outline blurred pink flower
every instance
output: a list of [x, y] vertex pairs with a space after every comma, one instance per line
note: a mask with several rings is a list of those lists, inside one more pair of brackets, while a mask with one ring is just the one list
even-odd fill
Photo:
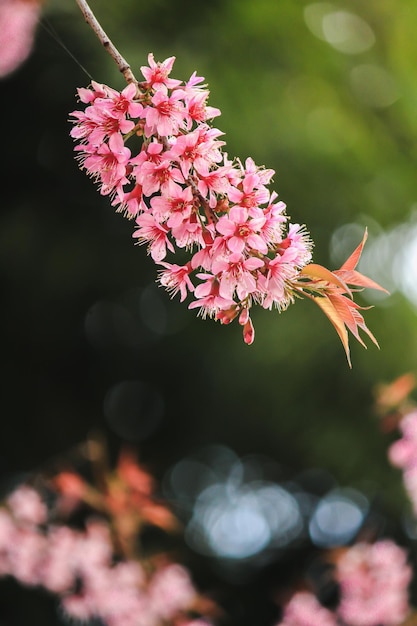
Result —
[[4, 509], [0, 509], [0, 575], [2, 576], [10, 573], [9, 549], [15, 538], [15, 526], [12, 516]]
[[37, 491], [26, 485], [22, 485], [15, 490], [7, 499], [7, 503], [13, 515], [19, 522], [34, 525], [41, 525], [47, 521], [47, 508]]
[[291, 599], [284, 609], [284, 617], [282, 622], [280, 622], [280, 626], [337, 626], [336, 616], [331, 612], [320, 604], [314, 595], [309, 592], [297, 592]]
[[42, 585], [53, 593], [61, 593], [68, 592], [73, 585], [75, 577], [75, 557], [78, 544], [80, 540], [80, 535], [68, 527], [63, 526], [54, 528], [49, 532], [48, 551], [43, 563], [42, 570]]
[[47, 538], [41, 534], [34, 528], [30, 528], [26, 529], [16, 528], [13, 538], [13, 542], [10, 546], [8, 556], [10, 564], [10, 569], [9, 573], [24, 584], [33, 586], [41, 584], [42, 578], [42, 566], [48, 544]]
[[410, 609], [408, 599], [408, 586], [412, 577], [412, 571], [407, 562], [407, 556], [405, 551], [390, 540], [382, 540], [373, 544], [359, 543], [348, 549], [337, 562], [336, 574], [340, 584], [341, 592], [341, 601], [338, 611], [343, 620], [351, 626], [398, 626], [405, 619]]
[[[117, 536], [117, 527], [102, 516], [88, 515], [81, 530], [57, 522], [55, 504], [48, 510], [37, 491], [26, 485], [21, 485], [5, 499], [7, 506], [0, 507], [0, 576], [12, 576], [23, 585], [41, 587], [56, 595], [61, 609], [69, 619], [84, 621], [97, 617], [104, 626], [185, 626], [210, 626], [205, 620], [191, 619], [190, 611], [203, 614], [197, 606], [199, 600], [207, 608], [193, 584], [188, 570], [164, 557], [156, 558], [134, 555], [132, 559], [119, 553], [121, 536]], [[162, 504], [155, 504], [153, 509], [149, 498], [152, 490], [152, 478], [138, 466], [128, 453], [121, 455], [118, 471], [118, 486], [123, 479], [130, 488], [130, 506], [134, 508], [136, 516], [140, 511], [148, 523], [172, 530], [172, 517], [167, 520], [168, 511]], [[62, 485], [62, 477], [71, 475], [60, 473], [58, 482]], [[109, 499], [109, 511], [116, 504]]]
[[403, 416], [399, 424], [399, 429], [402, 434], [401, 438], [392, 443], [388, 451], [388, 457], [391, 463], [403, 471], [403, 480], [405, 488], [411, 502], [414, 514], [417, 515], [417, 411], [415, 410]]
[[150, 603], [156, 614], [167, 620], [173, 617], [178, 611], [183, 610], [190, 606], [196, 597], [196, 591], [192, 584], [190, 577], [187, 570], [179, 564], [171, 564], [156, 572], [152, 579], [148, 588], [148, 594]]
[[38, 0], [0, 0], [0, 78], [7, 76], [18, 68], [28, 57], [33, 47], [36, 26], [39, 19], [41, 4]]

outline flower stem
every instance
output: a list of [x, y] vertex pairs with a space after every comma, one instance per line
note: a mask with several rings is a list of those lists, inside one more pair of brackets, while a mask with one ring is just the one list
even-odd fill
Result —
[[123, 75], [127, 83], [138, 83], [128, 63], [119, 52], [107, 35], [103, 29], [86, 1], [87, 0], [76, 0], [77, 3], [87, 23], [92, 29], [106, 50], [117, 64], [119, 70]]

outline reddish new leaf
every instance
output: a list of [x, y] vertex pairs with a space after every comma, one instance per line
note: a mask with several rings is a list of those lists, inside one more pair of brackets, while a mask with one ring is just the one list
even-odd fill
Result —
[[354, 286], [362, 288], [370, 288], [382, 291], [388, 294], [388, 291], [377, 283], [371, 279], [367, 277], [355, 270], [335, 270], [334, 273], [348, 284]]
[[368, 232], [366, 228], [365, 230], [363, 238], [361, 242], [354, 251], [343, 264], [339, 271], [344, 270], [354, 270], [358, 263], [368, 236]]
[[365, 321], [359, 310], [365, 310], [373, 307], [362, 307], [360, 306], [352, 300], [343, 295], [337, 294], [329, 294], [328, 296], [343, 320], [347, 328], [362, 345], [366, 348], [366, 345], [359, 334], [359, 329], [361, 329], [368, 335], [375, 345], [379, 348], [379, 345], [376, 339], [366, 325]]
[[331, 284], [333, 284], [344, 290], [345, 292], [350, 293], [350, 291], [346, 283], [339, 277], [337, 275], [326, 268], [318, 264], [311, 263], [307, 265], [301, 269], [300, 274], [307, 277], [318, 280], [323, 280]]
[[357, 341], [366, 348], [366, 345], [359, 333], [360, 330], [367, 334], [374, 344], [379, 347], [377, 340], [367, 326], [360, 311], [370, 307], [362, 307], [354, 302], [350, 286], [358, 288], [372, 288], [386, 292], [386, 290], [377, 283], [359, 272], [355, 269], [360, 259], [367, 237], [366, 229], [362, 241], [339, 269], [332, 272], [326, 268], [316, 264], [310, 264], [303, 268], [300, 273], [301, 280], [298, 282], [296, 290], [313, 300], [322, 310], [336, 329], [345, 351], [350, 368], [351, 366], [348, 335], [349, 330]]
[[311, 298], [322, 310], [333, 325], [337, 332], [344, 348], [350, 369], [352, 367], [350, 357], [349, 341], [347, 332], [344, 321], [337, 309], [327, 295], [312, 297]]

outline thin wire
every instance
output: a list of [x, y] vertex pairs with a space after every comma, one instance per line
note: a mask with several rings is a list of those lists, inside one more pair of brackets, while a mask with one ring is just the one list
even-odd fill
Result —
[[44, 28], [47, 33], [54, 39], [73, 60], [90, 79], [93, 80], [92, 76], [69, 49], [62, 40], [55, 29], [49, 21], [44, 17], [39, 20], [40, 25]]

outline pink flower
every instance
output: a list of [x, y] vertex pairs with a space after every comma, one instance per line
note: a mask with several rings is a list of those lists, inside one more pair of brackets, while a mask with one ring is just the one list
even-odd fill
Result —
[[252, 209], [250, 213], [247, 209], [240, 206], [235, 206], [230, 209], [229, 214], [221, 217], [216, 225], [217, 231], [225, 237], [227, 246], [231, 252], [240, 254], [247, 248], [252, 249], [263, 254], [268, 253], [268, 248], [263, 238], [258, 234], [265, 222], [265, 218], [261, 209]]
[[215, 316], [218, 311], [228, 309], [236, 304], [232, 299], [226, 299], [219, 294], [219, 283], [215, 276], [208, 274], [199, 273], [196, 277], [204, 281], [195, 288], [194, 293], [196, 300], [190, 303], [188, 309], [200, 308], [199, 313], [204, 320], [207, 316], [211, 317]]
[[126, 147], [120, 134], [113, 134], [110, 138], [108, 143], [102, 143], [97, 150], [89, 155], [87, 152], [84, 161], [84, 166], [90, 175], [97, 175], [101, 181], [101, 194], [106, 195], [112, 192], [117, 186], [125, 184], [129, 182], [126, 176], [126, 166], [130, 157], [130, 150]]
[[257, 289], [256, 277], [253, 272], [264, 266], [262, 259], [254, 257], [245, 258], [239, 254], [232, 254], [226, 258], [214, 259], [212, 263], [212, 272], [218, 276], [219, 284], [219, 295], [227, 300], [233, 299], [235, 291], [240, 301], [245, 299]]
[[179, 226], [186, 220], [190, 218], [194, 205], [194, 199], [193, 190], [189, 187], [182, 188], [176, 184], [172, 184], [167, 197], [162, 196], [151, 199], [152, 210], [167, 220], [167, 226], [172, 229]]
[[281, 243], [277, 245], [277, 249], [280, 253], [285, 263], [290, 263], [300, 269], [310, 262], [311, 258], [312, 241], [304, 226], [300, 226], [299, 224], [290, 224], [288, 230], [287, 236]]
[[215, 169], [209, 170], [208, 163], [202, 162], [199, 167], [197, 184], [198, 190], [202, 196], [209, 199], [209, 207], [214, 210], [217, 206], [218, 200], [218, 195], [222, 195], [226, 196], [230, 187], [228, 175], [230, 172], [230, 166], [222, 166]]
[[93, 615], [97, 616], [106, 624], [128, 624], [132, 617], [136, 616], [136, 624], [141, 624], [141, 620], [149, 619], [147, 623], [151, 626], [154, 622], [149, 600], [146, 592], [144, 572], [139, 562], [127, 561], [112, 565], [98, 565], [94, 570], [93, 575], [83, 581], [83, 590], [79, 598], [79, 607], [86, 609]]
[[126, 217], [131, 218], [142, 212], [147, 210], [147, 207], [143, 199], [143, 194], [142, 185], [136, 184], [131, 191], [127, 192], [124, 191], [123, 187], [119, 187], [116, 191], [116, 198], [113, 200], [112, 205], [118, 206], [117, 212], [124, 212]]
[[160, 262], [166, 255], [167, 247], [171, 252], [175, 251], [167, 236], [168, 230], [166, 227], [156, 221], [154, 217], [149, 213], [143, 213], [137, 217], [136, 222], [139, 228], [133, 233], [133, 237], [137, 238], [139, 244], [148, 243], [148, 251], [155, 262]]
[[268, 206], [263, 211], [265, 219], [265, 222], [261, 229], [260, 233], [264, 240], [270, 242], [269, 245], [273, 245], [282, 241], [283, 235], [283, 225], [289, 219], [285, 214], [286, 206], [282, 201], [275, 202], [277, 196], [276, 192], [271, 192], [268, 202]]
[[124, 119], [126, 115], [130, 116], [132, 118], [139, 118], [143, 111], [143, 107], [141, 103], [136, 101], [137, 91], [137, 86], [133, 83], [131, 83], [120, 92], [115, 90], [111, 90], [105, 99], [95, 101], [96, 106], [99, 102], [108, 109], [111, 115]]
[[286, 263], [283, 256], [278, 254], [272, 259], [266, 259], [266, 273], [259, 274], [258, 285], [262, 295], [261, 301], [263, 308], [270, 309], [274, 305], [280, 310], [285, 310], [291, 301], [291, 293], [286, 289], [287, 281], [296, 276], [297, 272], [297, 268], [291, 263]]
[[185, 300], [188, 294], [188, 291], [193, 292], [194, 288], [189, 275], [192, 270], [190, 263], [189, 263], [184, 266], [162, 262], [159, 264], [166, 268], [159, 273], [159, 283], [166, 288], [173, 298], [179, 291], [181, 302]]
[[149, 87], [158, 88], [162, 86], [171, 89], [176, 87], [181, 84], [181, 81], [174, 79], [169, 79], [168, 77], [172, 69], [175, 60], [174, 56], [168, 58], [162, 62], [154, 62], [154, 56], [151, 52], [148, 56], [148, 61], [149, 67], [143, 66], [140, 68], [143, 75], [149, 86]]
[[41, 499], [37, 491], [26, 485], [22, 485], [14, 490], [7, 499], [7, 503], [14, 517], [19, 523], [28, 524], [33, 526], [40, 525], [46, 522], [48, 513], [47, 512], [47, 507]]
[[192, 93], [188, 96], [187, 91], [183, 90], [183, 98], [185, 95], [186, 109], [186, 126], [187, 130], [191, 130], [194, 122], [204, 122], [220, 115], [221, 113], [219, 109], [207, 105], [207, 100], [209, 96], [209, 91], [199, 91]]
[[194, 270], [198, 268], [202, 268], [208, 272], [211, 270], [212, 256], [212, 241], [208, 240], [210, 235], [206, 229], [203, 233], [203, 247], [194, 254], [191, 259], [191, 265]]
[[72, 588], [77, 574], [76, 561], [76, 557], [79, 547], [80, 535], [67, 527], [63, 526], [61, 527], [52, 528], [48, 535], [48, 545], [47, 554], [42, 565], [42, 569], [41, 580], [44, 587], [55, 593], [63, 593], [68, 591]]
[[391, 463], [395, 466], [405, 470], [408, 470], [415, 467], [417, 463], [417, 442], [406, 438], [402, 438], [392, 443], [388, 451], [388, 456]]
[[257, 173], [253, 173], [249, 174], [246, 174], [240, 183], [238, 188], [232, 186], [228, 194], [230, 199], [230, 200], [238, 206], [249, 209], [257, 207], [267, 202], [269, 197], [269, 191], [262, 185], [260, 185], [259, 177]]
[[17, 528], [13, 538], [13, 542], [9, 548], [9, 552], [8, 556], [10, 565], [10, 574], [23, 583], [29, 585], [39, 585], [42, 581], [42, 570], [48, 544], [48, 539], [36, 529], [27, 527], [27, 529]]
[[338, 622], [334, 614], [320, 604], [315, 596], [309, 592], [297, 592], [291, 599], [284, 609], [284, 617], [282, 622], [280, 622], [280, 626], [337, 626]]
[[61, 602], [61, 605], [67, 615], [78, 620], [83, 621], [87, 621], [91, 618], [95, 616], [94, 610], [91, 604], [89, 597], [85, 595], [71, 594], [64, 597]]
[[389, 458], [392, 464], [403, 469], [409, 469], [412, 467], [417, 467], [417, 411], [413, 411], [405, 415], [400, 421], [399, 428], [402, 433], [402, 438], [392, 444], [388, 452]]
[[34, 42], [35, 30], [38, 23], [41, 10], [41, 3], [36, 0], [1, 0], [0, 5], [0, 78], [7, 76], [18, 68], [28, 57], [32, 50]]
[[178, 248], [182, 248], [191, 249], [194, 245], [203, 246], [204, 244], [204, 234], [201, 222], [195, 213], [191, 213], [189, 217], [184, 219], [176, 225], [172, 227], [172, 235]]
[[91, 88], [78, 88], [77, 91], [78, 96], [81, 102], [88, 104], [92, 103], [95, 99], [100, 97], [104, 98], [108, 97], [110, 92], [114, 90], [103, 84], [98, 83], [95, 81], [91, 81]]
[[165, 620], [173, 618], [178, 611], [187, 609], [196, 597], [196, 591], [193, 586], [187, 570], [179, 564], [171, 564], [156, 572], [153, 577], [148, 587], [148, 594], [150, 603], [154, 610], [154, 612]]
[[71, 136], [74, 138], [86, 138], [91, 145], [95, 146], [99, 146], [106, 140], [115, 135], [128, 133], [133, 129], [135, 125], [133, 121], [129, 120], [122, 116], [114, 114], [112, 110], [105, 106], [106, 100], [102, 100], [98, 97], [92, 105], [87, 108], [84, 114], [80, 115], [80, 112], [75, 111], [71, 114], [79, 119], [77, 126], [71, 130]]
[[217, 137], [224, 134], [220, 131], [201, 124], [196, 130], [183, 135], [178, 136], [172, 147], [167, 153], [167, 157], [174, 161], [178, 161], [185, 180], [188, 178], [191, 168], [195, 168], [199, 172], [200, 170], [204, 173], [214, 164], [218, 163], [223, 159], [219, 148], [225, 143], [217, 140]]
[[[235, 305], [247, 307], [256, 303], [270, 310], [275, 305], [281, 312], [298, 297], [308, 297], [317, 303], [335, 326], [349, 359], [347, 327], [360, 342], [358, 331], [361, 327], [376, 342], [359, 312], [360, 307], [353, 301], [352, 290], [343, 291], [343, 272], [355, 285], [381, 288], [355, 270], [364, 241], [343, 266], [333, 273], [310, 262], [312, 242], [303, 226], [289, 223], [285, 205], [268, 188], [275, 170], [258, 167], [250, 156], [242, 165], [240, 159], [230, 160], [223, 149], [222, 131], [206, 123], [220, 114], [219, 110], [208, 105], [209, 92], [203, 78], [194, 73], [186, 83], [169, 78], [175, 60], [172, 56], [158, 64], [149, 53], [148, 65], [141, 68], [146, 81], [130, 84], [121, 92], [93, 82], [90, 89], [78, 91], [80, 101], [87, 105], [85, 111], [74, 111], [71, 134], [78, 144], [75, 148], [81, 165], [99, 183], [101, 195], [110, 195], [112, 204], [127, 217], [136, 216], [137, 229], [133, 235], [140, 243], [148, 243], [148, 252], [158, 264], [169, 252], [177, 253], [182, 249], [189, 253], [189, 263], [168, 264], [171, 270], [161, 274], [159, 280], [171, 294], [179, 293], [183, 301], [192, 284], [190, 271], [203, 270], [208, 273], [197, 275], [203, 282], [194, 292], [196, 299], [189, 308], [200, 308], [200, 314], [229, 322], [238, 315]], [[250, 317], [242, 324], [246, 343], [252, 343], [255, 334]], [[126, 144], [133, 138], [132, 147], [139, 142], [138, 150], [132, 154]], [[171, 269], [189, 266], [191, 270], [183, 275]]]
[[248, 157], [245, 162], [245, 168], [241, 168], [245, 176], [256, 175], [257, 179], [257, 183], [256, 184], [259, 188], [265, 185], [269, 184], [272, 178], [275, 173], [273, 169], [267, 169], [263, 167], [258, 167], [252, 158]]
[[405, 488], [411, 502], [414, 513], [417, 514], [417, 411], [412, 411], [404, 416], [400, 421], [399, 428], [402, 433], [402, 438], [392, 443], [388, 451], [388, 456], [391, 463], [395, 466], [403, 470], [403, 480]]
[[170, 96], [164, 88], [159, 88], [151, 99], [152, 105], [147, 107], [144, 111], [144, 115], [146, 119], [145, 131], [148, 136], [156, 134], [162, 137], [166, 137], [170, 135], [175, 134], [183, 123], [185, 112], [183, 103], [180, 102], [181, 94], [173, 92]]
[[[78, 140], [82, 143], [87, 143], [91, 133], [97, 128], [97, 121], [94, 119], [84, 111], [77, 111], [77, 110], [70, 113], [70, 116], [76, 119], [71, 121], [73, 121], [75, 125], [70, 131], [70, 135], [73, 139]], [[80, 149], [80, 147], [76, 146], [76, 150]]]
[[0, 512], [0, 575], [10, 574], [11, 570], [11, 566], [9, 558], [9, 550], [15, 540], [17, 535], [15, 522], [10, 514], [5, 510], [3, 508]]
[[184, 182], [183, 176], [178, 168], [172, 166], [171, 162], [167, 159], [163, 159], [158, 163], [154, 163], [146, 160], [141, 167], [134, 169], [137, 182], [142, 185], [144, 195], [149, 197], [156, 193], [161, 192], [161, 194], [171, 194], [173, 187], [173, 183], [180, 183]]
[[390, 540], [383, 540], [372, 544], [359, 543], [346, 550], [337, 563], [337, 577], [339, 581], [341, 590], [341, 601], [338, 611], [343, 620], [351, 626], [398, 626], [406, 617], [410, 609], [408, 599], [408, 586], [411, 580], [412, 574], [411, 568], [407, 563], [407, 556], [405, 551]]
[[143, 144], [140, 152], [130, 160], [133, 167], [133, 174], [136, 176], [141, 176], [141, 169], [142, 165], [146, 162], [150, 162], [155, 164], [159, 164], [163, 158], [162, 154], [164, 149], [164, 145], [155, 139], [147, 145]]

